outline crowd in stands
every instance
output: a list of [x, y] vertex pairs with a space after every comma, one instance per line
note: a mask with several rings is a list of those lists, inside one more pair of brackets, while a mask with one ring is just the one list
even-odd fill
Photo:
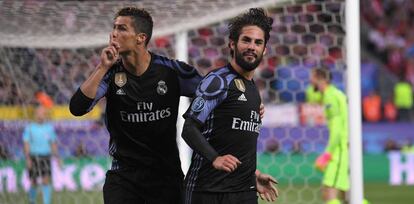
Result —
[[[304, 102], [310, 68], [317, 66], [330, 67], [333, 75], [333, 83], [341, 89], [345, 90], [344, 28], [343, 15], [344, 3], [340, 1], [310, 1], [306, 3], [273, 8], [269, 10], [275, 19], [265, 58], [255, 79], [265, 103]], [[412, 87], [414, 79], [414, 35], [411, 31], [414, 23], [414, 2], [406, 0], [375, 0], [361, 2], [363, 51], [362, 66], [362, 102], [364, 120], [369, 122], [388, 121], [413, 121]], [[0, 103], [6, 105], [17, 105], [27, 103], [26, 99], [38, 91], [43, 91], [52, 97], [57, 104], [67, 104], [71, 95], [99, 62], [100, 47], [71, 49], [44, 49], [3, 47], [0, 62]], [[229, 50], [227, 46], [227, 21], [189, 31], [189, 63], [206, 73], [213, 68], [227, 64]], [[163, 55], [174, 58], [174, 36], [153, 38], [150, 44], [150, 50]], [[76, 24], [80, 17], [70, 18]]]
[[[390, 121], [413, 121], [413, 96], [414, 74], [414, 2], [407, 0], [374, 0], [372, 1], [361, 1], [361, 21], [362, 39], [362, 49], [368, 57], [363, 59], [362, 64], [363, 108], [365, 121], [375, 122], [383, 120]], [[386, 74], [391, 75], [388, 79], [391, 83], [384, 79]], [[385, 73], [380, 71], [381, 68], [385, 69]]]
[[[341, 11], [344, 6], [343, 1], [330, 1], [324, 2], [312, 1], [307, 3], [277, 7], [269, 10], [275, 20], [265, 56], [259, 72], [257, 72], [256, 81], [260, 88], [263, 100], [268, 103], [291, 102], [304, 102], [304, 94], [308, 81], [309, 71], [311, 67], [322, 65], [332, 68], [334, 75], [334, 82], [343, 88], [343, 79], [344, 65], [343, 52], [344, 32]], [[71, 95], [83, 80], [98, 63], [100, 48], [56, 49], [10, 48], [2, 48], [6, 60], [0, 61], [1, 71], [9, 73], [0, 77], [0, 82], [5, 78], [11, 79], [9, 83], [4, 85], [8, 91], [6, 96], [2, 98], [2, 104], [22, 104], [22, 101], [15, 101], [21, 98], [29, 98], [37, 91], [43, 91], [52, 96], [57, 104], [67, 104]], [[228, 41], [225, 37], [227, 33], [227, 21], [213, 25], [189, 31], [189, 63], [201, 69], [204, 74], [213, 68], [225, 65], [228, 61]], [[174, 58], [174, 36], [167, 36], [153, 39], [149, 46], [151, 51]], [[4, 61], [8, 60], [11, 64]]]
[[[343, 18], [344, 1], [325, 0], [327, 1], [314, 0], [307, 3], [277, 7], [270, 10], [275, 20], [264, 59], [256, 76], [256, 83], [260, 89], [263, 101], [267, 103], [300, 103], [305, 101], [305, 93], [309, 83], [309, 70], [316, 66], [325, 66], [331, 69], [333, 76], [333, 83], [341, 89], [345, 90], [345, 58], [344, 39], [345, 35]], [[413, 121], [414, 49], [414, 32], [410, 32], [414, 27], [414, 1], [406, 0], [374, 0], [372, 1], [361, 1], [361, 25], [364, 55], [362, 59], [362, 97], [363, 119], [368, 122], [393, 121]], [[19, 105], [29, 103], [28, 99], [32, 98], [39, 90], [51, 96], [56, 104], [67, 104], [71, 96], [98, 63], [101, 47], [70, 49], [49, 49], [0, 47], [0, 105]], [[204, 74], [213, 68], [226, 65], [229, 53], [227, 35], [227, 21], [213, 25], [189, 31], [189, 63], [200, 69]], [[65, 156], [106, 155], [107, 135], [102, 128], [92, 128], [90, 124], [77, 128], [58, 127], [58, 135], [66, 135], [59, 138], [61, 144], [69, 144], [67, 149], [60, 153]], [[295, 142], [288, 140], [286, 135], [292, 136], [289, 128], [277, 130], [275, 134], [266, 134], [267, 129], [260, 135], [266, 142], [259, 143], [259, 151], [308, 153], [323, 150], [326, 134], [322, 137], [315, 138], [322, 130], [306, 129], [306, 134], [297, 134], [302, 142]], [[174, 36], [165, 36], [152, 39], [149, 50], [159, 54], [174, 58]], [[10, 142], [0, 141], [0, 158], [19, 157], [20, 153], [11, 151], [22, 145], [20, 140]], [[406, 145], [402, 146], [391, 140], [384, 145], [384, 151], [406, 149]], [[14, 126], [2, 135], [21, 135], [21, 127]], [[86, 136], [85, 142], [75, 143]], [[77, 21], [72, 16], [67, 21]], [[275, 139], [267, 141], [266, 137]], [[85, 150], [85, 146], [92, 147]]]

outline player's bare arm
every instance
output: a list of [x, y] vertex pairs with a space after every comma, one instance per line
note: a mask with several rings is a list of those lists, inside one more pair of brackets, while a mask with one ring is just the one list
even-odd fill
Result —
[[32, 165], [32, 162], [31, 161], [29, 151], [30, 153], [30, 144], [29, 146], [28, 142], [24, 142], [24, 152], [26, 160], [26, 163], [27, 169], [31, 169]]

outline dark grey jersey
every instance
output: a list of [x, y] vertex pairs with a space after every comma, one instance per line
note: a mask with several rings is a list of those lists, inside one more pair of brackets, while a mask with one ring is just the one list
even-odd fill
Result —
[[195, 152], [192, 157], [191, 167], [186, 177], [186, 191], [221, 192], [229, 192], [252, 191], [256, 190], [255, 174], [256, 166], [256, 157], [257, 139], [259, 134], [261, 123], [259, 112], [261, 101], [259, 93], [253, 81], [247, 80], [238, 74], [230, 65], [213, 71], [206, 76], [199, 85], [196, 92], [196, 97], [184, 117], [190, 117], [202, 125], [202, 134], [216, 151], [221, 155], [231, 154], [239, 159], [242, 163], [234, 172], [228, 173], [215, 169], [209, 161]]
[[149, 67], [141, 76], [137, 76], [130, 73], [124, 68], [120, 60], [107, 72], [99, 87], [98, 92], [93, 104], [95, 104], [100, 98], [105, 96], [107, 100], [106, 109], [106, 124], [110, 135], [109, 152], [114, 158], [112, 169], [127, 167], [138, 169], [145, 171], [160, 171], [164, 174], [174, 176], [178, 175], [182, 177], [182, 173], [176, 141], [176, 125], [179, 101], [179, 96], [193, 96], [198, 83], [201, 81], [201, 77], [194, 68], [182, 62], [157, 55], [151, 53], [151, 61]]

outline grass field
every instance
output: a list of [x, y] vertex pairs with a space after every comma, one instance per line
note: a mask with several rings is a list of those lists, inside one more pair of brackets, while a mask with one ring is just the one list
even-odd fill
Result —
[[[414, 202], [414, 186], [390, 186], [384, 183], [370, 183], [365, 185], [365, 197], [373, 204], [409, 204]], [[289, 187], [281, 185], [279, 186], [280, 198], [274, 203], [281, 204], [320, 204], [324, 203], [320, 200], [319, 193], [320, 188], [318, 185], [306, 186], [308, 187], [300, 186], [291, 186]], [[98, 204], [103, 203], [101, 192], [60, 192], [54, 193], [53, 200], [53, 204]], [[15, 194], [0, 194], [0, 204], [24, 204], [28, 203], [26, 194], [22, 193]], [[268, 202], [259, 201], [259, 204], [265, 204]], [[41, 203], [40, 198], [38, 203]]]
[[[414, 199], [414, 186], [391, 186], [385, 183], [369, 183], [364, 185], [364, 189], [365, 197], [369, 200], [371, 204], [409, 204], [413, 203]], [[287, 189], [282, 186], [279, 189], [280, 196], [277, 202], [273, 202], [279, 204], [309, 204], [313, 203], [317, 204], [321, 204], [323, 203], [320, 197], [320, 187], [315, 185], [309, 186], [309, 190], [298, 192], [291, 191], [290, 189], [295, 189], [295, 187], [291, 187]], [[269, 204], [268, 202], [260, 201], [259, 204]], [[304, 189], [300, 185], [299, 189]], [[318, 196], [316, 199], [315, 196]]]

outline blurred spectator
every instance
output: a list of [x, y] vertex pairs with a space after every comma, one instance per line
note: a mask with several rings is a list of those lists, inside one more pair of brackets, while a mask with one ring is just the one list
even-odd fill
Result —
[[[406, 76], [405, 76], [407, 81], [412, 85], [414, 85], [414, 53], [413, 56], [409, 57], [411, 58], [407, 60], [406, 71]], [[413, 53], [414, 51], [414, 46], [413, 48]], [[414, 34], [413, 35], [414, 37]]]
[[391, 139], [387, 139], [384, 145], [384, 152], [395, 151], [399, 151], [401, 149], [395, 141], [396, 140]]
[[369, 95], [364, 97], [363, 100], [363, 115], [365, 120], [369, 122], [379, 122], [377, 121], [381, 120], [381, 97], [374, 91], [372, 91]]
[[396, 120], [397, 116], [397, 111], [395, 106], [392, 101], [387, 101], [384, 105], [384, 118], [387, 122], [388, 121], [392, 122]]
[[81, 140], [76, 148], [75, 152], [75, 156], [79, 158], [86, 157], [88, 156], [87, 151], [83, 142]]
[[6, 146], [7, 145], [5, 145], [2, 143], [0, 143], [0, 159], [3, 160], [8, 160], [10, 159], [10, 155], [8, 150]]
[[397, 76], [401, 76], [405, 72], [404, 67], [405, 69], [405, 60], [402, 48], [399, 48], [391, 47], [388, 52], [388, 60], [387, 58], [388, 63], [387, 65], [392, 72]]
[[[414, 54], [414, 36], [412, 28], [414, 24], [413, 15], [414, 17], [414, 1], [392, 0], [383, 1], [379, 0], [373, 1], [361, 1], [361, 11], [363, 32], [366, 36], [367, 42], [363, 44], [370, 55], [380, 61], [396, 76], [414, 83], [414, 62], [413, 58]], [[399, 119], [408, 120], [408, 116], [407, 111], [400, 109], [400, 104], [394, 101], [394, 103], [399, 111], [404, 113], [399, 114]], [[362, 84], [370, 82], [368, 81], [362, 81]], [[384, 96], [382, 92], [380, 94], [383, 98]]]
[[379, 67], [377, 63], [371, 61], [367, 58], [363, 57], [361, 63], [361, 91], [362, 97], [368, 96], [371, 92], [377, 89], [378, 85], [378, 73]]
[[38, 103], [39, 103], [43, 106], [47, 108], [52, 108], [54, 104], [53, 100], [49, 95], [42, 91], [38, 91], [35, 93], [35, 97]]
[[267, 140], [265, 146], [265, 152], [268, 153], [276, 154], [279, 153], [280, 149], [280, 147], [279, 142], [275, 139], [272, 138], [272, 139]]
[[413, 106], [413, 93], [412, 86], [406, 81], [404, 80], [400, 80], [394, 87], [394, 103], [398, 111], [398, 120], [401, 121], [410, 121], [411, 119], [411, 110]]

